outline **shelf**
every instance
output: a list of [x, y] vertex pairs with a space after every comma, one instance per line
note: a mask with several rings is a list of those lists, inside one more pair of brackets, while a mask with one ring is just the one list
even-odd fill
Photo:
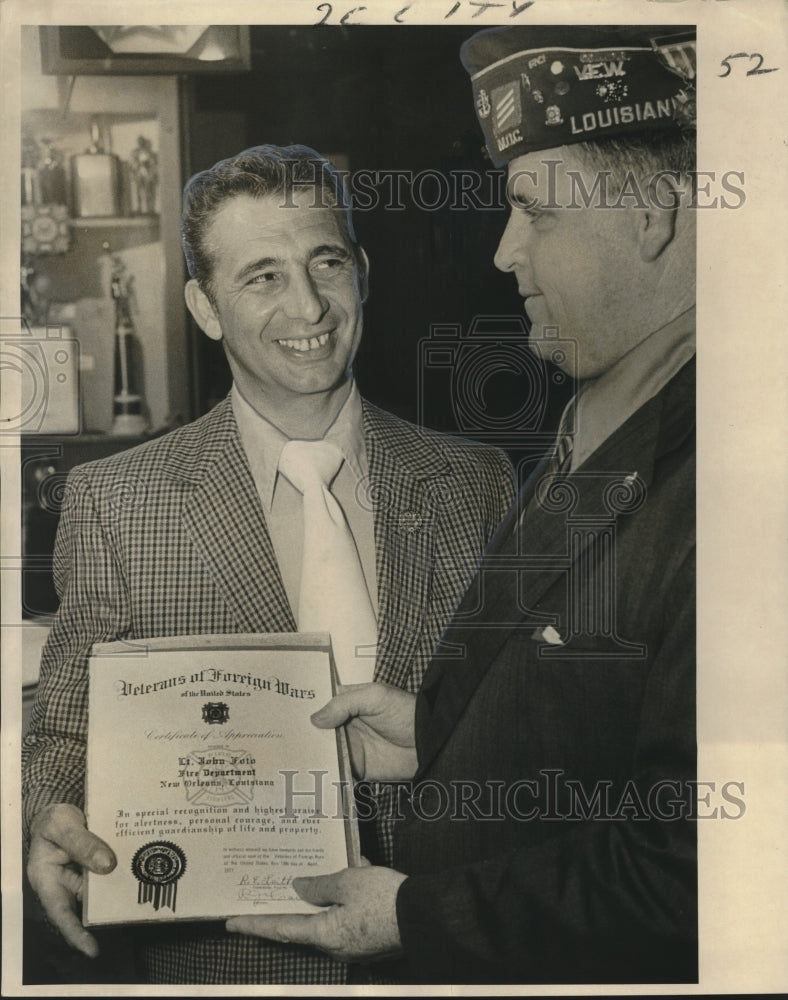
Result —
[[[58, 442], [66, 453], [82, 447], [88, 460], [140, 441], [112, 438], [112, 374], [114, 309], [110, 291], [110, 262], [106, 252], [119, 255], [135, 280], [135, 323], [143, 357], [143, 387], [152, 427], [163, 427], [173, 414], [191, 415], [190, 384], [184, 376], [184, 359], [190, 342], [183, 293], [185, 270], [179, 235], [182, 194], [181, 164], [182, 110], [187, 106], [181, 94], [184, 82], [177, 74], [78, 77], [75, 84], [68, 76], [52, 76], [41, 72], [38, 27], [24, 25], [21, 57], [23, 89], [22, 132], [27, 141], [30, 162], [40, 162], [44, 137], [52, 142], [65, 170], [66, 192], [74, 193], [74, 156], [83, 156], [92, 140], [92, 122], [98, 122], [102, 142], [118, 159], [119, 202], [80, 202], [83, 212], [91, 208], [114, 209], [115, 215], [56, 218], [66, 244], [62, 252], [44, 252], [41, 248], [50, 245], [46, 219], [37, 222], [34, 236], [39, 249], [31, 263], [33, 275], [54, 304], [61, 305], [84, 356], [94, 360], [80, 372], [81, 417], [89, 428], [105, 431], [107, 435]], [[141, 136], [149, 141], [158, 158], [157, 204], [136, 201], [131, 166]], [[156, 209], [149, 214], [131, 214], [142, 205]], [[66, 215], [76, 212], [74, 204], [68, 204]]]
[[111, 227], [122, 228], [130, 228], [152, 226], [159, 226], [159, 215], [147, 215], [145, 216], [113, 217], [94, 217], [72, 218], [68, 220], [71, 227], [84, 228], [107, 228]]

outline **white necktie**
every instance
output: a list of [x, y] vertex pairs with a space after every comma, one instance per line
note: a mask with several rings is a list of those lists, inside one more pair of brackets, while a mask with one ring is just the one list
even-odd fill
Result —
[[304, 533], [298, 615], [299, 631], [325, 631], [330, 632], [340, 683], [351, 684], [371, 681], [374, 671], [377, 624], [355, 542], [341, 507], [328, 489], [344, 460], [340, 449], [330, 441], [308, 441], [294, 440], [286, 443], [280, 456], [279, 469], [303, 495]]

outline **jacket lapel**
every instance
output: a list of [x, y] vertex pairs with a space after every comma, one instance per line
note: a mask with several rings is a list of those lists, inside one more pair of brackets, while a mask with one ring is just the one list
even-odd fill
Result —
[[[432, 715], [419, 748], [420, 773], [437, 754], [485, 673], [513, 632], [519, 628], [533, 629], [556, 622], [533, 611], [544, 594], [561, 578], [612, 521], [626, 515], [628, 498], [633, 512], [638, 509], [652, 481], [656, 460], [683, 442], [694, 429], [694, 391], [695, 361], [685, 366], [665, 389], [642, 407], [592, 455], [584, 465], [563, 480], [554, 480], [553, 496], [544, 491], [548, 483], [538, 469], [528, 482], [489, 546], [482, 567], [440, 643], [446, 657], [433, 659], [421, 690]], [[586, 528], [570, 540], [569, 519]], [[451, 683], [442, 684], [445, 673], [451, 673]], [[518, 575], [516, 566], [527, 567]], [[562, 511], [563, 502], [572, 504]]]
[[190, 479], [195, 485], [183, 508], [183, 524], [225, 600], [237, 619], [239, 631], [254, 632], [293, 631], [296, 626], [286, 595], [261, 506], [228, 400], [216, 409], [216, 420], [207, 430]]
[[405, 432], [402, 424], [364, 401], [364, 421], [370, 484], [369, 496], [373, 504], [377, 567], [378, 607], [378, 640], [375, 680], [404, 687], [410, 674], [424, 634], [424, 620], [428, 610], [435, 559], [434, 505], [430, 504], [430, 483], [446, 474], [449, 468], [444, 459], [417, 434]]

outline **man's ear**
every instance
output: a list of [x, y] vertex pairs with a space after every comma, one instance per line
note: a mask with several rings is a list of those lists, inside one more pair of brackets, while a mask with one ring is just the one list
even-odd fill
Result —
[[679, 174], [671, 171], [663, 171], [649, 186], [648, 209], [639, 213], [638, 237], [641, 259], [646, 262], [652, 262], [658, 258], [674, 238], [676, 226], [676, 214], [686, 196], [685, 186]]
[[360, 295], [362, 303], [366, 302], [369, 290], [369, 260], [363, 248], [359, 246], [357, 254], [357, 265], [359, 276]]
[[202, 289], [196, 279], [191, 279], [185, 284], [184, 295], [187, 306], [195, 321], [210, 339], [217, 341], [222, 340], [222, 330], [213, 305], [207, 295]]

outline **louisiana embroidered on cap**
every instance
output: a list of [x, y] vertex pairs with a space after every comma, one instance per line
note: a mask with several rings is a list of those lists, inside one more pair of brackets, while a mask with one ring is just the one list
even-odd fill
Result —
[[695, 28], [645, 27], [521, 27], [487, 29], [474, 35], [461, 46], [461, 61], [471, 76], [476, 110], [492, 160], [499, 167], [526, 153], [606, 137], [691, 127], [695, 125]]

